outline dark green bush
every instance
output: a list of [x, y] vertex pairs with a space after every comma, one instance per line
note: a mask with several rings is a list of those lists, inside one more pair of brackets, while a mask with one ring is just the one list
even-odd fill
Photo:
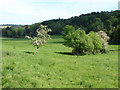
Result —
[[112, 43], [115, 44], [120, 45], [120, 37], [119, 39], [120, 35], [120, 26], [119, 24], [113, 32], [112, 35], [113, 40], [112, 38]]
[[77, 55], [82, 54], [92, 54], [101, 53], [101, 51], [107, 47], [104, 48], [104, 44], [98, 34], [97, 34], [93, 31], [92, 31], [88, 34], [86, 34], [84, 30], [79, 30], [81, 29], [74, 30], [76, 29], [72, 26], [67, 25], [67, 27], [66, 25], [63, 29], [64, 33], [63, 31], [64, 43], [64, 45], [68, 47], [72, 47], [73, 49], [72, 53]]
[[[65, 46], [72, 47], [73, 49], [72, 53], [75, 54], [76, 54], [79, 55], [77, 54], [89, 53], [93, 52], [94, 46], [90, 38], [88, 38], [90, 37], [86, 35], [84, 30], [78, 30], [80, 29], [74, 30], [75, 29], [71, 26], [68, 25], [63, 28], [64, 32], [64, 36], [63, 34], [65, 40], [64, 43]], [[73, 29], [68, 29], [71, 27]]]
[[7, 32], [7, 36], [10, 37], [12, 37], [12, 31], [8, 30]]

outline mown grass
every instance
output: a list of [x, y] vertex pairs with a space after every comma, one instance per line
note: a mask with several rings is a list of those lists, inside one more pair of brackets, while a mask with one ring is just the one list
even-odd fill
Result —
[[116, 45], [109, 45], [108, 50], [110, 51], [109, 52], [105, 54], [89, 55], [80, 56], [72, 55], [71, 53], [72, 49], [64, 46], [62, 45], [63, 41], [62, 37], [60, 36], [52, 36], [52, 39], [48, 41], [48, 43], [43, 46], [41, 46], [35, 56], [33, 53], [35, 51], [36, 47], [35, 47], [30, 44], [30, 40], [26, 39], [15, 39], [3, 38], [2, 43], [2, 49], [3, 47], [2, 54], [2, 73], [3, 77], [2, 80], [2, 84], [3, 88], [117, 88], [118, 86], [118, 46]]

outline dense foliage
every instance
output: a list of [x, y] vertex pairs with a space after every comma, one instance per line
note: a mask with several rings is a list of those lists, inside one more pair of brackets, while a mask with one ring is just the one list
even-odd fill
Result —
[[[119, 18], [120, 14], [120, 11], [116, 10], [117, 11], [105, 12], [104, 11], [98, 12], [94, 12], [87, 14], [83, 14], [79, 16], [72, 17], [68, 19], [55, 19], [42, 22], [42, 24], [47, 25], [49, 26], [47, 27], [49, 27], [55, 32], [51, 32], [51, 34], [61, 34], [62, 32], [62, 28], [66, 25], [71, 25], [75, 27], [75, 29], [79, 29], [78, 28], [82, 29], [88, 33], [91, 31], [93, 31], [97, 32], [101, 30], [105, 32], [106, 34], [107, 32], [107, 35], [111, 37], [112, 33], [116, 30], [118, 24], [120, 24], [120, 20], [119, 22], [120, 16]], [[117, 41], [112, 40], [116, 37], [112, 36], [114, 37], [109, 40], [113, 42], [113, 43], [117, 43]], [[61, 24], [60, 28], [59, 25], [59, 24]]]
[[94, 55], [96, 53], [100, 53], [101, 52], [103, 48], [102, 47], [102, 42], [95, 32], [93, 31], [91, 31], [88, 35], [91, 40], [92, 43], [94, 47], [93, 51]]
[[[47, 25], [49, 29], [50, 27], [52, 30], [53, 31], [48, 34], [62, 34], [62, 28], [67, 25], [71, 25], [74, 26], [75, 29], [79, 29], [78, 28], [82, 29], [87, 33], [91, 32], [89, 31], [93, 31], [97, 32], [101, 30], [105, 32], [106, 33], [108, 33], [106, 34], [112, 38], [109, 40], [116, 44], [117, 42], [114, 36], [115, 35], [114, 33], [117, 27], [120, 23], [119, 18], [120, 20], [120, 11], [118, 10], [115, 11], [108, 12], [106, 11], [96, 12], [92, 12], [87, 14], [83, 14], [79, 16], [72, 17], [68, 19], [54, 19], [46, 21], [44, 21], [40, 24]], [[37, 35], [36, 31], [39, 27], [40, 23], [36, 23], [31, 25], [20, 26], [19, 25], [19, 29], [23, 31], [16, 30], [16, 29], [18, 26], [9, 28], [3, 29], [3, 36], [10, 37], [25, 37], [23, 36], [28, 35], [32, 37]]]
[[[42, 22], [42, 24], [47, 25], [53, 30], [55, 31], [51, 33], [53, 34], [57, 34], [55, 33], [60, 34], [62, 30], [62, 28], [66, 25], [73, 25], [77, 30], [77, 28], [81, 28], [85, 30], [88, 34], [89, 31], [97, 31], [102, 30], [106, 32], [106, 33], [110, 35], [115, 27], [119, 24], [117, 23], [120, 23], [119, 21], [120, 11], [114, 11], [108, 12], [103, 11], [99, 12], [94, 12], [87, 14], [83, 14], [79, 16], [72, 17], [68, 19], [55, 19]], [[60, 26], [62, 27], [59, 27]]]
[[6, 37], [10, 37], [15, 38], [23, 37], [25, 29], [24, 26], [18, 26], [16, 27], [11, 27], [3, 28], [2, 31], [2, 35]]
[[104, 53], [106, 51], [108, 38], [109, 38], [105, 32], [101, 31], [97, 32], [97, 34], [93, 31], [89, 32], [89, 34], [86, 34], [84, 30], [80, 30], [80, 29], [75, 30], [73, 26], [69, 25], [66, 25], [63, 29], [64, 33], [63, 31], [63, 37], [65, 41], [64, 40], [64, 45], [70, 47], [74, 48], [73, 49], [72, 53], [75, 54], [89, 54]]
[[120, 45], [120, 24], [119, 24], [116, 29], [115, 29], [111, 35], [112, 41], [115, 45], [116, 44]]

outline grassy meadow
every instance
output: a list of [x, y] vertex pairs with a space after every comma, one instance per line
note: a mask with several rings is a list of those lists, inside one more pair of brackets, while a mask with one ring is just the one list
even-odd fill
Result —
[[110, 52], [104, 54], [88, 55], [79, 56], [73, 55], [71, 54], [72, 50], [72, 48], [64, 47], [63, 42], [62, 36], [51, 36], [52, 39], [48, 41], [45, 45], [40, 47], [35, 56], [33, 53], [36, 49], [37, 48], [30, 44], [30, 40], [28, 39], [20, 38], [22, 39], [2, 38], [2, 73], [3, 77], [2, 80], [2, 84], [3, 88], [118, 88], [118, 45], [109, 45], [108, 49], [109, 51]]

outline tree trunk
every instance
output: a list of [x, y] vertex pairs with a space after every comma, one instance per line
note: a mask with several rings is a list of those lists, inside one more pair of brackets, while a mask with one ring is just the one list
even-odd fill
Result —
[[39, 48], [38, 46], [34, 53], [34, 56]]

